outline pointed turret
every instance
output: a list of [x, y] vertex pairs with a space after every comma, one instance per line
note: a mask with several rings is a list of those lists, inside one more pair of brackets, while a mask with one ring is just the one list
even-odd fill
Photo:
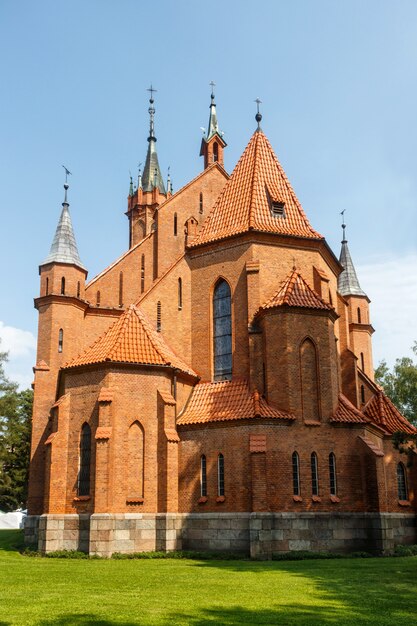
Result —
[[350, 254], [345, 234], [346, 224], [342, 223], [343, 234], [342, 245], [339, 260], [344, 269], [338, 278], [338, 291], [343, 296], [353, 295], [362, 296], [366, 296], [365, 292], [361, 289]]
[[64, 185], [65, 192], [62, 212], [58, 224], [49, 254], [41, 264], [41, 266], [53, 263], [61, 263], [74, 265], [84, 270], [86, 269], [81, 262], [78, 251], [69, 211], [69, 204], [67, 200], [67, 193], [69, 186], [66, 182]]
[[223, 151], [227, 144], [224, 142], [223, 135], [219, 130], [214, 91], [215, 82], [214, 84], [213, 80], [210, 84], [212, 88], [210, 110], [209, 120], [207, 134], [203, 136], [200, 152], [200, 156], [204, 156], [204, 166], [205, 170], [212, 163], [217, 162], [223, 166], [224, 164]]
[[165, 188], [159, 165], [156, 147], [156, 138], [154, 128], [154, 118], [155, 112], [153, 94], [156, 90], [151, 86], [149, 90], [151, 94], [149, 102], [150, 128], [148, 139], [148, 144], [149, 142], [145, 165], [142, 177], [142, 187], [144, 192], [151, 192], [154, 188], [158, 189], [161, 194], [166, 194]]

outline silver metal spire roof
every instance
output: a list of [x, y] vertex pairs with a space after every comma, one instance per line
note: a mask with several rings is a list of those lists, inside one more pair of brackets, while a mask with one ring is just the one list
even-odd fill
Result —
[[151, 94], [150, 101], [150, 105], [148, 110], [150, 117], [150, 130], [148, 140], [149, 144], [141, 182], [143, 191], [148, 192], [152, 191], [156, 186], [162, 194], [166, 194], [165, 186], [163, 180], [160, 169], [158, 159], [156, 148], [156, 140], [154, 129], [154, 118], [155, 112], [153, 94], [156, 90], [151, 86], [149, 90]]
[[339, 260], [344, 269], [338, 278], [338, 291], [343, 296], [351, 295], [366, 296], [365, 292], [361, 288], [356, 273], [351, 257], [348, 246], [348, 243], [345, 236], [345, 231], [346, 225], [342, 223], [343, 235], [342, 246]]
[[80, 268], [86, 270], [80, 259], [76, 243], [70, 215], [69, 210], [69, 204], [67, 200], [68, 183], [64, 184], [65, 194], [64, 201], [62, 204], [63, 208], [61, 214], [49, 254], [41, 264], [44, 265], [55, 262], [75, 265]]

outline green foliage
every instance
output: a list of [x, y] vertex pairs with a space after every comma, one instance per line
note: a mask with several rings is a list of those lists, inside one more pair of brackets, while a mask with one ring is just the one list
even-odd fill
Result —
[[417, 545], [400, 545], [396, 546], [394, 554], [395, 556], [404, 557], [416, 556], [417, 554]]
[[31, 421], [33, 394], [32, 390], [18, 391], [17, 384], [10, 382], [4, 374], [4, 364], [7, 359], [7, 354], [3, 352], [0, 355], [0, 510], [11, 511], [20, 508], [25, 508], [26, 504], [30, 451]]
[[[386, 361], [382, 360], [375, 371], [375, 381], [384, 388], [384, 391], [404, 416], [412, 423], [417, 425], [417, 363], [411, 358], [407, 357], [403, 357], [396, 360], [396, 361], [391, 371], [388, 367]], [[412, 350], [417, 356], [417, 342], [415, 342]]]

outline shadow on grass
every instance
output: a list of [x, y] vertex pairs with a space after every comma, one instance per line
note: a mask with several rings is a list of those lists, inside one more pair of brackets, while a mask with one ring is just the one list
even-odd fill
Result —
[[58, 625], [63, 626], [136, 626], [142, 622], [139, 621], [118, 621], [102, 619], [101, 617], [93, 614], [87, 614], [83, 615], [77, 614], [65, 614], [51, 620], [42, 620], [35, 623], [39, 626], [54, 626]]

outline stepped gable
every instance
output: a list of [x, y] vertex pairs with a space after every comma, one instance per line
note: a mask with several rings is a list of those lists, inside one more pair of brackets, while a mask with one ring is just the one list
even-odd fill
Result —
[[258, 309], [257, 314], [265, 310], [281, 306], [285, 306], [328, 310], [334, 312], [334, 307], [322, 299], [308, 284], [298, 271], [294, 268], [288, 276], [283, 282], [277, 293]]
[[404, 418], [389, 398], [384, 393], [380, 388], [376, 395], [369, 400], [363, 409], [363, 413], [374, 423], [383, 428], [391, 434], [400, 430], [412, 434], [416, 433], [417, 429]]
[[[257, 130], [253, 135], [224, 189], [205, 221], [198, 237], [190, 246], [191, 247], [226, 238], [252, 230], [306, 238], [323, 239], [321, 235], [312, 228], [267, 138], [261, 130]], [[283, 214], [274, 214], [273, 203], [283, 206]]]
[[349, 423], [361, 423], [365, 424], [371, 422], [370, 418], [366, 416], [351, 403], [343, 394], [339, 394], [339, 400], [338, 405], [335, 412], [330, 418], [330, 422]]
[[74, 359], [65, 365], [64, 369], [72, 368], [87, 365], [108, 362], [168, 366], [172, 367], [193, 376], [198, 377], [196, 373], [175, 354], [162, 338], [161, 334], [156, 332], [141, 310], [134, 305], [130, 305], [123, 315], [83, 354]]
[[187, 425], [226, 421], [234, 421], [243, 419], [266, 418], [290, 420], [296, 419], [294, 415], [281, 411], [270, 405], [259, 394], [257, 390], [251, 393], [246, 380], [235, 380], [207, 383], [200, 383], [195, 386], [190, 400], [177, 421], [177, 425]]

